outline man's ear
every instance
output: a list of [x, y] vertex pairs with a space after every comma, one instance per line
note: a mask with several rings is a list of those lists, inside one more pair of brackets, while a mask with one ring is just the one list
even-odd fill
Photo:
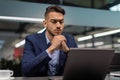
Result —
[[44, 19], [43, 24], [46, 29], [46, 21]]

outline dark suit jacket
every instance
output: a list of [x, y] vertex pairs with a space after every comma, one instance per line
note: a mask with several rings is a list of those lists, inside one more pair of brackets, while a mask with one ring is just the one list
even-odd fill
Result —
[[[37, 34], [33, 34], [26, 37], [25, 40], [24, 52], [22, 58], [22, 72], [23, 76], [29, 76], [33, 77], [38, 76], [49, 76], [47, 75], [48, 71], [48, 63], [51, 59], [48, 55], [46, 51], [47, 47], [47, 44], [45, 36], [45, 30], [43, 33]], [[65, 63], [67, 58], [67, 54], [64, 52], [60, 50], [59, 66], [58, 64], [57, 68], [58, 72], [57, 75], [62, 75], [64, 70]], [[77, 45], [74, 39], [71, 35], [67, 35], [63, 34], [66, 38], [67, 40], [67, 44], [70, 49], [70, 47], [74, 48], [72, 47], [77, 47]]]

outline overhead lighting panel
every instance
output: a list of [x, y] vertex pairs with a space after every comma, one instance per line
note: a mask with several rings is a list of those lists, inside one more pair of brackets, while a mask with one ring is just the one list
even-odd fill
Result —
[[41, 22], [45, 19], [33, 18], [22, 17], [18, 17], [8, 16], [0, 16], [0, 19], [3, 20], [10, 20], [17, 21], [21, 21], [24, 22], [22, 21], [31, 22]]
[[118, 4], [109, 8], [111, 12], [112, 11], [120, 11], [120, 4]]

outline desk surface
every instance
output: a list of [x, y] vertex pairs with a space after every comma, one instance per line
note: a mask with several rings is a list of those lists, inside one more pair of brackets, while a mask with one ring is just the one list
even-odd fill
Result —
[[[62, 80], [62, 77], [60, 76], [57, 76], [53, 77], [14, 77], [16, 78], [12, 80]], [[104, 79], [107, 80], [120, 80], [120, 77], [108, 76]]]

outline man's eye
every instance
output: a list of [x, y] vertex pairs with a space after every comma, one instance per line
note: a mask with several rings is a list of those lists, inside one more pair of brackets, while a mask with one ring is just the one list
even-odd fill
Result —
[[59, 21], [55, 20], [51, 20], [51, 22], [55, 24], [56, 23]]
[[62, 20], [61, 20], [59, 21], [61, 25], [64, 21]]
[[55, 24], [58, 22], [61, 24], [65, 21], [63, 20], [51, 20], [52, 23]]

